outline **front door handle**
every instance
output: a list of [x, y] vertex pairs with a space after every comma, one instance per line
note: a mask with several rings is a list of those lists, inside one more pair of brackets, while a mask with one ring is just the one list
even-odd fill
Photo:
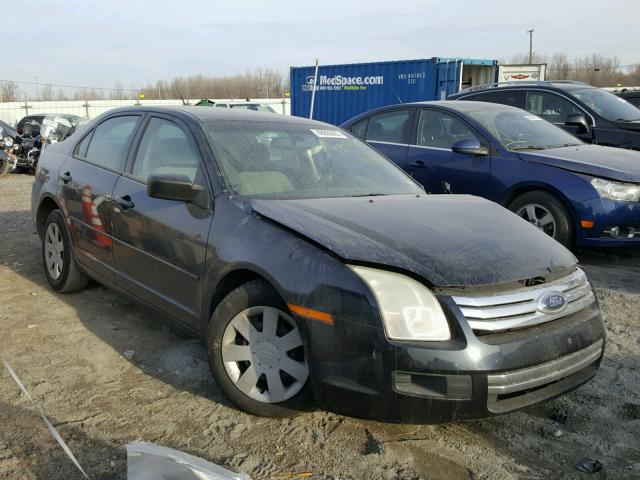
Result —
[[72, 177], [70, 173], [71, 172], [60, 173], [59, 177], [65, 184], [71, 181], [72, 181]]
[[421, 160], [416, 160], [415, 162], [411, 162], [409, 165], [412, 167], [419, 168], [425, 168], [425, 163]]
[[123, 195], [125, 196], [115, 198], [115, 202], [120, 206], [123, 211], [126, 211], [134, 208], [135, 206], [134, 202], [131, 199], [129, 195]]

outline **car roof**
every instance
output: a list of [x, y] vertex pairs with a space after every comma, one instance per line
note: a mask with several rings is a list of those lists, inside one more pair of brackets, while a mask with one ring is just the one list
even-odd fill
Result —
[[103, 115], [111, 115], [115, 113], [129, 113], [136, 112], [149, 113], [172, 114], [177, 116], [188, 117], [202, 122], [216, 120], [241, 121], [257, 121], [299, 124], [306, 124], [310, 126], [330, 126], [335, 128], [335, 125], [328, 125], [325, 123], [300, 117], [284, 115], [275, 115], [270, 112], [259, 112], [250, 110], [238, 109], [226, 109], [204, 108], [201, 106], [130, 106], [110, 110]]
[[460, 101], [441, 100], [436, 101], [426, 101], [412, 102], [400, 104], [389, 105], [375, 108], [362, 113], [346, 121], [341, 125], [347, 128], [361, 120], [377, 114], [395, 110], [401, 110], [408, 107], [416, 108], [417, 107], [434, 107], [446, 110], [464, 113], [480, 111], [521, 111], [521, 109], [503, 104], [476, 101], [458, 100]]
[[577, 82], [557, 80], [552, 81], [515, 82], [495, 83], [473, 87], [466, 89], [454, 94], [449, 97], [453, 99], [482, 92], [506, 90], [507, 89], [517, 89], [521, 90], [532, 89], [560, 90], [565, 91], [572, 91], [588, 89], [597, 89], [599, 88], [581, 82]]

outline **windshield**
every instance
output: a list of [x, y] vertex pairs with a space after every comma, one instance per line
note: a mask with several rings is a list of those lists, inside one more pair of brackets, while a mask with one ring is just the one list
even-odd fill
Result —
[[583, 88], [585, 89], [568, 90], [568, 93], [582, 102], [607, 120], [627, 122], [636, 121], [640, 121], [640, 110], [625, 100], [607, 91], [596, 88]]
[[275, 113], [274, 109], [268, 105], [258, 104], [229, 104], [230, 108], [242, 109], [256, 111], [264, 112]]
[[490, 110], [466, 112], [469, 116], [478, 122], [498, 139], [507, 150], [541, 150], [566, 146], [579, 145], [583, 143], [569, 133], [537, 116], [521, 110], [512, 109], [506, 110]]
[[254, 198], [285, 199], [340, 197], [375, 195], [419, 194], [424, 192], [414, 181], [393, 164], [367, 145], [335, 127], [298, 124], [286, 122], [242, 121], [215, 120], [203, 123], [203, 127], [209, 139], [228, 186], [237, 194]]

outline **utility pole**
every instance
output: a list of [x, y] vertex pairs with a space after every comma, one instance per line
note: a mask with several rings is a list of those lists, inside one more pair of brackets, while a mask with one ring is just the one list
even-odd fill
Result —
[[530, 38], [529, 57], [529, 64], [533, 64], [532, 60], [533, 58], [532, 38], [534, 30], [535, 29], [533, 29], [527, 30], [527, 34], [528, 32]]

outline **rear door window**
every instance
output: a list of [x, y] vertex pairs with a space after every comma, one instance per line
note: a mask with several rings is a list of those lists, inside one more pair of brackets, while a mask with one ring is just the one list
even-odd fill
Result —
[[365, 140], [371, 141], [375, 141], [404, 144], [408, 144], [412, 116], [410, 110], [401, 110], [382, 114], [371, 117]]
[[89, 161], [98, 165], [114, 170], [122, 170], [124, 166], [132, 137], [139, 119], [139, 115], [123, 116], [111, 118], [99, 124], [94, 131], [89, 144], [85, 158]]
[[573, 114], [584, 114], [577, 106], [568, 100], [561, 96], [551, 92], [527, 91], [525, 99], [525, 110], [539, 116], [552, 123], [560, 124], [564, 124], [568, 115]]
[[352, 124], [351, 130], [352, 134], [359, 138], [364, 139], [366, 134], [367, 128], [370, 119], [366, 118], [364, 119], [359, 121], [353, 125]]
[[75, 147], [73, 153], [74, 156], [81, 158], [85, 158], [87, 151], [91, 138], [92, 132], [89, 132]]

